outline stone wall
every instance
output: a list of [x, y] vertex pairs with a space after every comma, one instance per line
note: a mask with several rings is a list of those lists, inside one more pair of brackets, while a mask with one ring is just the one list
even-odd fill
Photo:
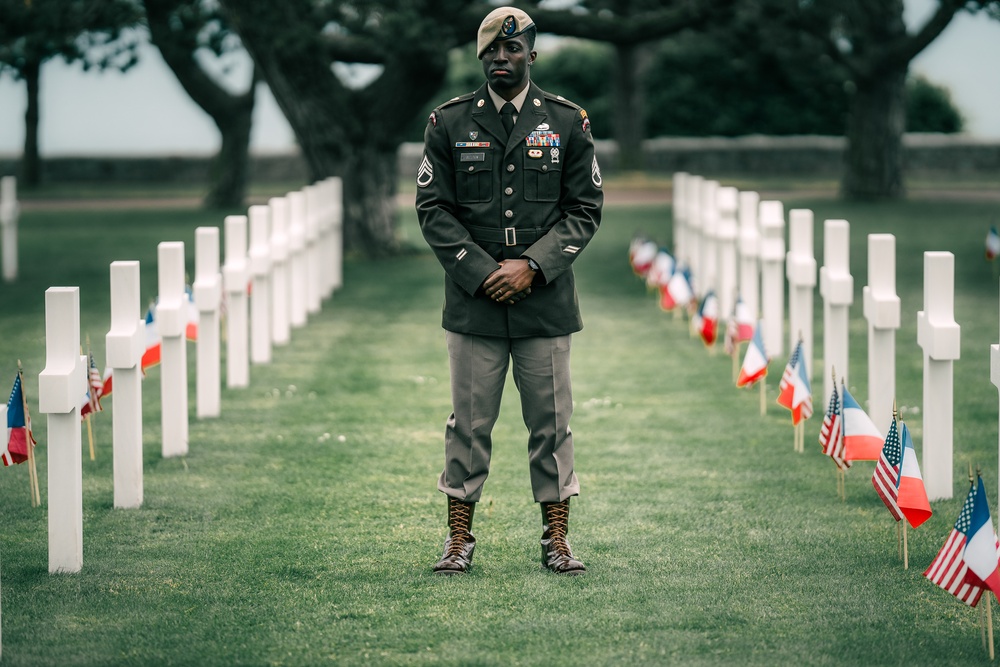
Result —
[[[718, 137], [698, 138], [658, 138], [645, 142], [647, 169], [667, 175], [677, 171], [706, 174], [779, 176], [786, 175], [837, 176], [841, 173], [845, 143], [844, 137], [812, 136], [745, 136], [733, 138]], [[49, 183], [127, 182], [198, 183], [208, 179], [209, 158], [205, 156], [152, 156], [148, 157], [94, 156], [90, 157], [52, 157], [43, 159], [43, 179]], [[904, 161], [908, 175], [943, 173], [954, 174], [1000, 174], [1000, 140], [978, 139], [961, 135], [909, 134], [904, 137]], [[256, 155], [251, 160], [251, 180], [255, 182], [307, 182], [308, 170], [299, 153]], [[399, 167], [401, 179], [415, 173], [421, 157], [422, 144], [409, 142], [399, 149]], [[613, 173], [617, 148], [612, 141], [598, 141], [597, 149], [604, 173]], [[0, 175], [17, 173], [17, 156], [0, 156]]]

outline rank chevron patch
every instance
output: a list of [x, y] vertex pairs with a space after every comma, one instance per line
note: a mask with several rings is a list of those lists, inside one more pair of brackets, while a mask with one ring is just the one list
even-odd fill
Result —
[[595, 187], [601, 188], [603, 181], [599, 167], [596, 157], [594, 155], [592, 166], [592, 181]]
[[419, 187], [424, 188], [430, 185], [433, 180], [433, 167], [429, 160], [425, 154], [417, 172], [417, 177], [416, 182]]

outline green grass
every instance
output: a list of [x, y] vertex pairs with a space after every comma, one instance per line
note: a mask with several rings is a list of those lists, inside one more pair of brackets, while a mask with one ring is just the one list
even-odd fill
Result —
[[[22, 665], [660, 665], [753, 665], [986, 664], [973, 611], [921, 577], [958, 515], [968, 461], [981, 464], [991, 501], [997, 489], [997, 393], [989, 379], [989, 345], [1000, 337], [996, 273], [982, 258], [983, 238], [999, 204], [925, 201], [861, 205], [826, 199], [784, 202], [813, 209], [817, 217], [850, 220], [855, 300], [851, 330], [851, 382], [860, 401], [866, 399], [865, 328], [859, 295], [866, 280], [866, 234], [886, 231], [897, 235], [897, 279], [903, 315], [897, 338], [899, 403], [922, 406], [921, 351], [916, 345], [916, 311], [922, 307], [922, 251], [949, 250], [956, 254], [956, 318], [962, 327], [962, 359], [955, 364], [955, 500], [934, 503], [935, 516], [910, 536], [910, 570], [897, 559], [895, 528], [869, 484], [872, 464], [859, 463], [847, 474], [847, 502], [836, 499], [834, 468], [815, 443], [822, 405], [806, 427], [806, 454], [794, 454], [789, 417], [776, 405], [761, 419], [757, 394], [734, 389], [728, 357], [708, 354], [682, 321], [662, 312], [627, 267], [627, 241], [639, 230], [666, 240], [671, 219], [667, 207], [608, 207], [600, 234], [576, 264], [586, 329], [574, 337], [575, 438], [583, 496], [574, 500], [570, 540], [590, 570], [585, 578], [563, 579], [538, 570], [539, 513], [529, 494], [524, 431], [512, 382], [495, 433], [494, 466], [474, 523], [478, 542], [475, 569], [464, 578], [438, 578], [429, 573], [444, 540], [444, 497], [436, 491], [449, 398], [447, 356], [440, 324], [441, 269], [427, 251], [378, 262], [347, 261], [344, 288], [264, 366], [253, 366], [248, 390], [223, 390], [222, 418], [191, 421], [189, 456], [161, 459], [157, 369], [143, 382], [145, 503], [140, 510], [112, 510], [111, 413], [96, 417], [97, 461], [84, 454], [84, 568], [78, 575], [47, 574], [45, 416], [37, 414], [37, 374], [44, 365], [44, 290], [51, 285], [80, 285], [83, 329], [101, 362], [108, 321], [108, 263], [118, 258], [142, 261], [142, 294], [154, 294], [156, 242], [170, 239], [188, 242], [190, 271], [195, 226], [221, 223], [221, 215], [194, 211], [27, 212], [21, 220], [21, 282], [0, 287], [1, 378], [13, 379], [16, 357], [23, 359], [37, 438], [44, 507], [31, 509], [25, 466], [0, 472], [3, 654], [5, 664]], [[412, 210], [404, 210], [401, 232], [406, 242], [423, 249]], [[771, 364], [771, 396], [785, 359]], [[919, 413], [908, 420], [921, 450]]]

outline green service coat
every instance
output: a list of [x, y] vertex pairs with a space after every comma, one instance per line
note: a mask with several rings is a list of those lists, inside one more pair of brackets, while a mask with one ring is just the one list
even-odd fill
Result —
[[[529, 91], [508, 141], [485, 84], [478, 91], [454, 99], [433, 110], [425, 132], [425, 151], [417, 176], [416, 208], [422, 233], [445, 270], [445, 299], [442, 324], [446, 330], [466, 334], [506, 337], [560, 336], [581, 330], [582, 325], [572, 266], [599, 227], [603, 202], [602, 182], [586, 112], [574, 103], [548, 93], [529, 82]], [[498, 268], [500, 259], [531, 258], [541, 267], [529, 296], [513, 305], [498, 303], [487, 297], [480, 288], [487, 276]]]

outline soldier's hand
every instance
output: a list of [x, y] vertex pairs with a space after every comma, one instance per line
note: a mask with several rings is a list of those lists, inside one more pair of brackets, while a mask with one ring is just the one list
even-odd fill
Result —
[[502, 260], [498, 269], [488, 276], [483, 285], [485, 292], [490, 299], [511, 305], [527, 297], [530, 293], [530, 288], [536, 272], [529, 267], [527, 260], [519, 259]]

